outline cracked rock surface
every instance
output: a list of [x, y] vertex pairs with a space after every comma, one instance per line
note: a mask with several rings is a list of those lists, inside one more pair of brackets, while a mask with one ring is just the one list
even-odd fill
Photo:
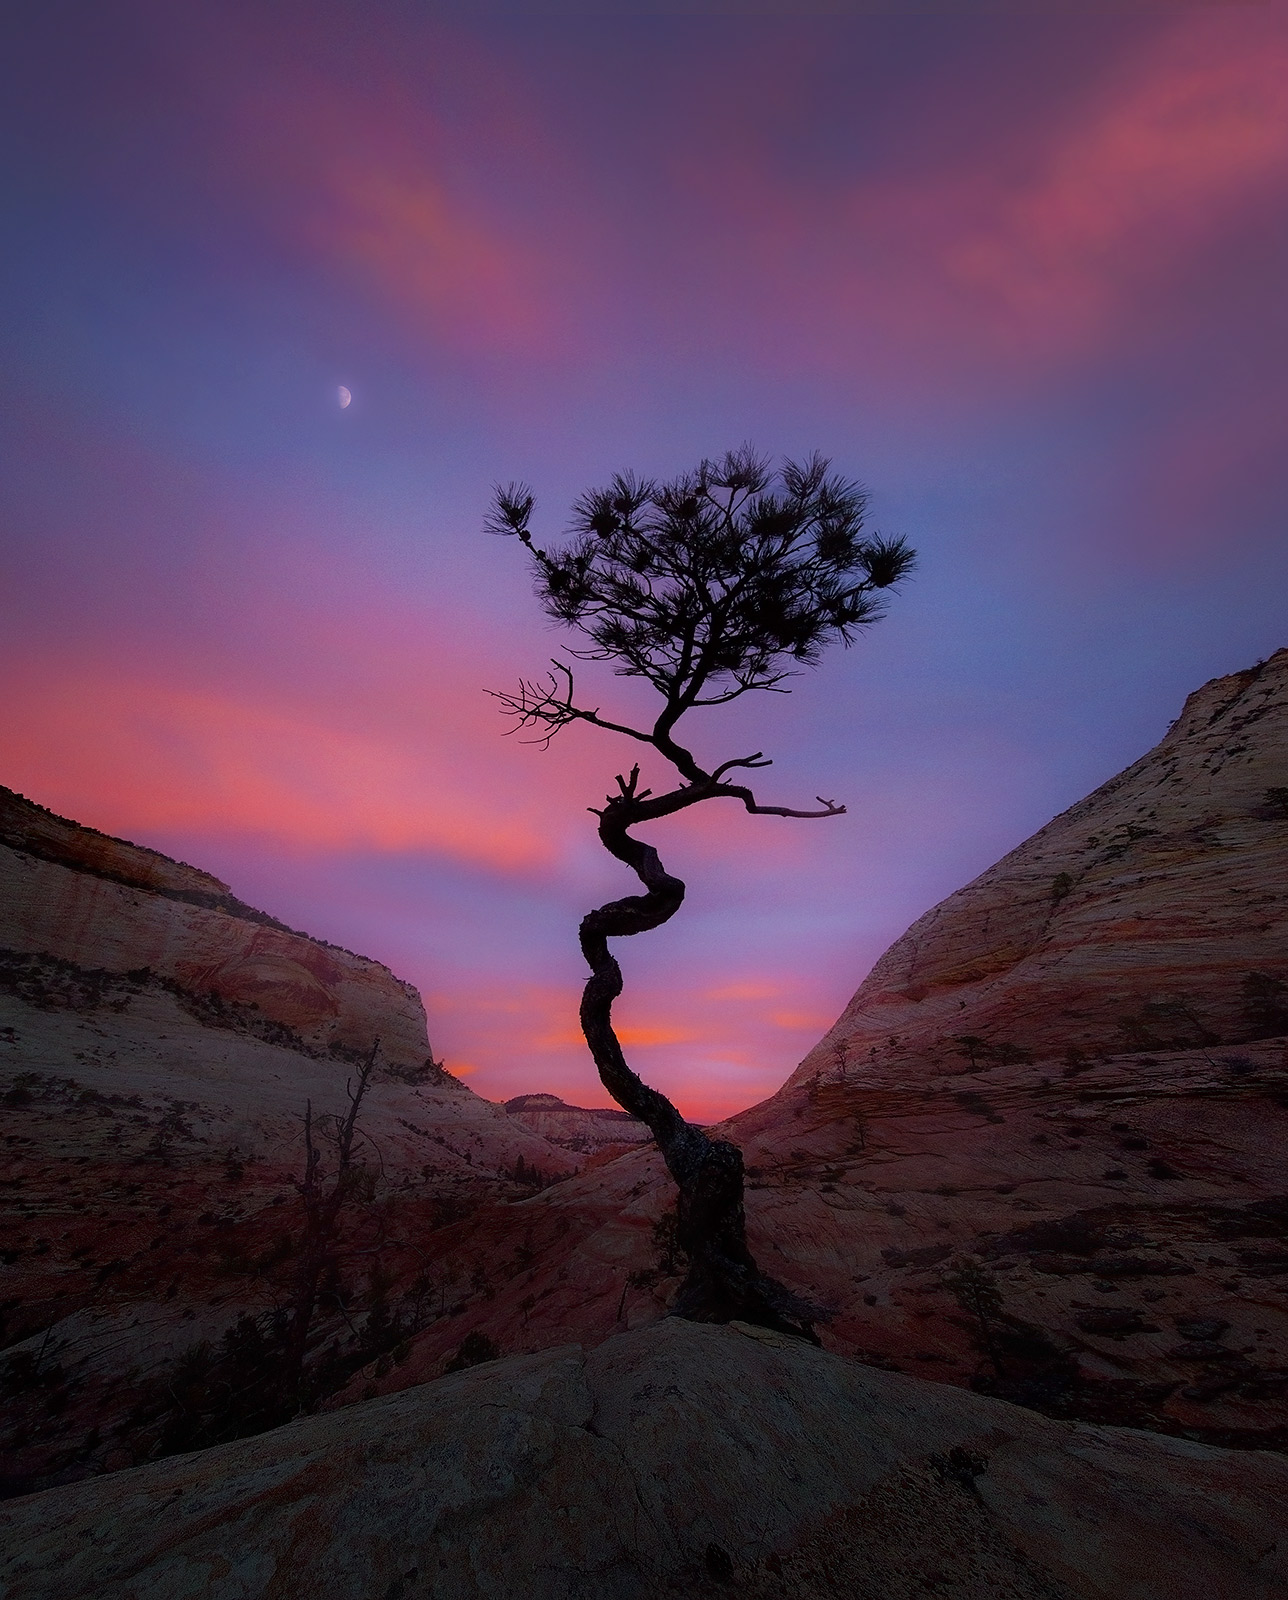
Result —
[[504, 1360], [233, 1444], [35, 1495], [0, 1507], [3, 1600], [76, 1600], [89, 1593], [121, 1600], [283, 1600], [331, 1594], [350, 1600], [530, 1600], [707, 1595], [726, 1586], [756, 1596], [899, 1600], [938, 1591], [971, 1600], [1055, 1600], [1128, 1594], [1140, 1600], [1265, 1600], [1288, 1593], [1288, 1462], [1269, 1453], [1229, 1452], [1129, 1431], [1051, 1421], [998, 1400], [873, 1369], [759, 1329], [691, 1325], [671, 1319], [584, 1352], [574, 1347]]

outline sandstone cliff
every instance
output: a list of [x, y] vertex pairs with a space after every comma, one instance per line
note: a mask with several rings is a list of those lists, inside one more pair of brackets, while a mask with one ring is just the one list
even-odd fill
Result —
[[1209, 683], [1191, 695], [1165, 738], [1139, 761], [1058, 817], [978, 878], [924, 915], [881, 957], [831, 1032], [798, 1068], [792, 1083], [837, 1075], [842, 1060], [854, 1070], [911, 1057], [925, 1066], [981, 1065], [1022, 1055], [1074, 1060], [1244, 1041], [1288, 1032], [1288, 649], [1263, 664]]
[[[774, 1097], [728, 1125], [747, 1155], [750, 1240], [766, 1268], [820, 1304], [820, 1335], [833, 1351], [1014, 1399], [1057, 1417], [1130, 1424], [1223, 1445], [1288, 1447], [1288, 1195], [1283, 1162], [1287, 1125], [1288, 651], [1198, 691], [1162, 745], [927, 916], [880, 961], [836, 1026]], [[148, 1420], [86, 1445], [101, 1417], [114, 1425], [238, 1318], [281, 1293], [302, 1098], [338, 1110], [349, 1065], [318, 1043], [267, 1036], [286, 1024], [155, 975], [132, 976], [133, 959], [108, 973], [51, 965], [14, 975], [0, 1045], [13, 1084], [12, 1292], [6, 1309], [20, 1389], [9, 1446], [17, 1484], [52, 1481], [145, 1458], [159, 1437]], [[669, 1185], [655, 1151], [643, 1147], [542, 1189], [573, 1155], [433, 1073], [426, 1083], [381, 1083], [370, 1116], [395, 1180], [379, 1195], [381, 1302], [358, 1277], [339, 1284], [354, 1312], [407, 1315], [408, 1336], [361, 1367], [338, 1398], [358, 1399], [436, 1378], [464, 1348], [522, 1352], [596, 1340], [659, 1320], [680, 1279]], [[239, 914], [170, 897], [175, 913]], [[123, 1380], [146, 1349], [155, 1373]]]
[[1288, 1593], [1288, 1553], [1283, 1539], [1288, 1463], [1264, 1453], [1234, 1454], [1122, 1430], [1058, 1424], [1002, 1402], [875, 1370], [738, 1323], [721, 1329], [671, 1321], [584, 1352], [574, 1346], [486, 1365], [396, 1396], [298, 1422], [262, 1437], [31, 1497], [0, 1508], [2, 1600], [175, 1600], [300, 1600], [343, 1595], [345, 1600], [567, 1600], [590, 1595], [636, 1600], [736, 1592], [761, 1600], [914, 1600], [931, 1593], [971, 1600], [1215, 1600], [1267, 1600]]
[[19, 952], [42, 952], [82, 967], [120, 974], [144, 968], [189, 990], [259, 1010], [263, 1017], [290, 1029], [310, 1046], [365, 1051], [379, 1034], [385, 1062], [405, 1071], [420, 1072], [430, 1055], [423, 1007], [417, 992], [378, 963], [295, 932], [235, 898], [227, 886], [209, 874], [58, 817], [9, 790], [0, 788], [0, 944]]
[[0, 792], [0, 1075], [5, 1161], [0, 1187], [0, 1489], [18, 1490], [131, 1462], [167, 1446], [175, 1370], [195, 1371], [250, 1322], [262, 1333], [292, 1294], [302, 1227], [303, 1115], [310, 1108], [327, 1178], [336, 1172], [335, 1130], [359, 1061], [380, 1037], [379, 1067], [359, 1120], [360, 1199], [343, 1210], [337, 1260], [313, 1344], [346, 1360], [384, 1352], [467, 1293], [478, 1263], [465, 1256], [430, 1273], [422, 1239], [488, 1201], [505, 1204], [574, 1169], [578, 1159], [467, 1089], [432, 1060], [419, 995], [377, 963], [295, 933], [238, 901], [210, 875], [66, 821], [6, 791]]

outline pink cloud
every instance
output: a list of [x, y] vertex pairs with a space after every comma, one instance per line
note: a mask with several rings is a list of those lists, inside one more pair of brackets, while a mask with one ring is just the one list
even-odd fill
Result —
[[981, 215], [945, 241], [942, 256], [947, 276], [988, 295], [1031, 336], [1065, 343], [1094, 335], [1112, 322], [1140, 283], [1167, 271], [1178, 256], [1218, 231], [1246, 207], [1265, 200], [1288, 179], [1288, 45], [1281, 26], [1229, 29], [1224, 18], [1190, 16], [1113, 75], [1113, 80], [1087, 96], [1081, 115], [1037, 156], [1028, 175], [1012, 185], [981, 183], [973, 207]]
[[[230, 273], [304, 269], [383, 311], [400, 340], [488, 354], [566, 350], [578, 324], [558, 288], [569, 283], [574, 256], [564, 254], [573, 217], [553, 218], [550, 195], [521, 217], [504, 180], [508, 169], [518, 171], [518, 191], [540, 192], [557, 164], [525, 76], [486, 43], [440, 17], [394, 20], [365, 14], [360, 25], [330, 7], [226, 7], [197, 0], [180, 8], [139, 0], [146, 51], [160, 81], [148, 85], [139, 125], [182, 126], [175, 150], [151, 149], [144, 159], [176, 225], [195, 228]], [[94, 155], [122, 210], [154, 222], [152, 184], [142, 185], [135, 127], [126, 120], [123, 162], [108, 139]], [[452, 118], [463, 102], [471, 104], [467, 136]]]
[[308, 239], [318, 252], [356, 270], [379, 292], [444, 332], [468, 330], [473, 339], [484, 333], [499, 344], [527, 343], [542, 326], [541, 310], [519, 271], [513, 251], [500, 236], [488, 230], [432, 171], [394, 171], [377, 158], [365, 162], [344, 154], [329, 162], [315, 208], [304, 225]]
[[[1280, 202], [1288, 177], [1288, 41], [1281, 10], [1241, 8], [1184, 14], [1094, 73], [1058, 108], [984, 144], [954, 141], [953, 131], [987, 87], [976, 81], [909, 87], [907, 116], [918, 119], [918, 148], [933, 150], [933, 161], [807, 180], [779, 159], [772, 114], [749, 132], [741, 98], [728, 111], [740, 141], [713, 139], [704, 159], [675, 172], [703, 226], [704, 260], [714, 282], [738, 285], [734, 293], [699, 292], [704, 314], [694, 338], [748, 339], [756, 360], [795, 373], [850, 374], [893, 397], [947, 383], [946, 403], [958, 406], [963, 386], [993, 389], [1119, 349], [1152, 309], [1150, 297], [1190, 268], [1197, 254]], [[836, 130], [837, 140], [858, 138], [848, 124]]]
[[529, 871], [549, 865], [553, 848], [516, 809], [489, 802], [489, 793], [459, 776], [440, 741], [416, 744], [376, 728], [367, 733], [344, 726], [321, 710], [266, 695], [257, 700], [214, 688], [197, 689], [93, 668], [83, 673], [63, 671], [14, 679], [1, 716], [9, 783], [106, 830], [141, 833], [238, 833], [275, 838], [293, 850], [430, 852], [504, 872]]

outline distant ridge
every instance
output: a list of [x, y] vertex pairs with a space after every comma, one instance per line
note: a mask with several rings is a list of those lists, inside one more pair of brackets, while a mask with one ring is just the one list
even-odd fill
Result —
[[615, 1121], [638, 1122], [628, 1112], [614, 1108], [587, 1108], [572, 1106], [553, 1094], [539, 1092], [519, 1095], [504, 1102], [504, 1109], [511, 1114], [527, 1111], [566, 1111], [604, 1121]]

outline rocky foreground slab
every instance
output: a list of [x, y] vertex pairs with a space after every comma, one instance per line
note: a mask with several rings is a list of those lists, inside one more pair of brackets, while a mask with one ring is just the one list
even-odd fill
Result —
[[671, 1320], [583, 1351], [575, 1346], [491, 1363], [399, 1394], [294, 1423], [267, 1435], [10, 1502], [0, 1513], [2, 1600], [183, 1600], [329, 1600], [475, 1600], [554, 1600], [703, 1595], [727, 1589], [754, 1596], [902, 1600], [934, 1593], [976, 1600], [1130, 1596], [1137, 1600], [1260, 1600], [1288, 1594], [1288, 1460], [1122, 1430], [1052, 1421], [1001, 1401], [877, 1370], [746, 1325], [702, 1326]]

